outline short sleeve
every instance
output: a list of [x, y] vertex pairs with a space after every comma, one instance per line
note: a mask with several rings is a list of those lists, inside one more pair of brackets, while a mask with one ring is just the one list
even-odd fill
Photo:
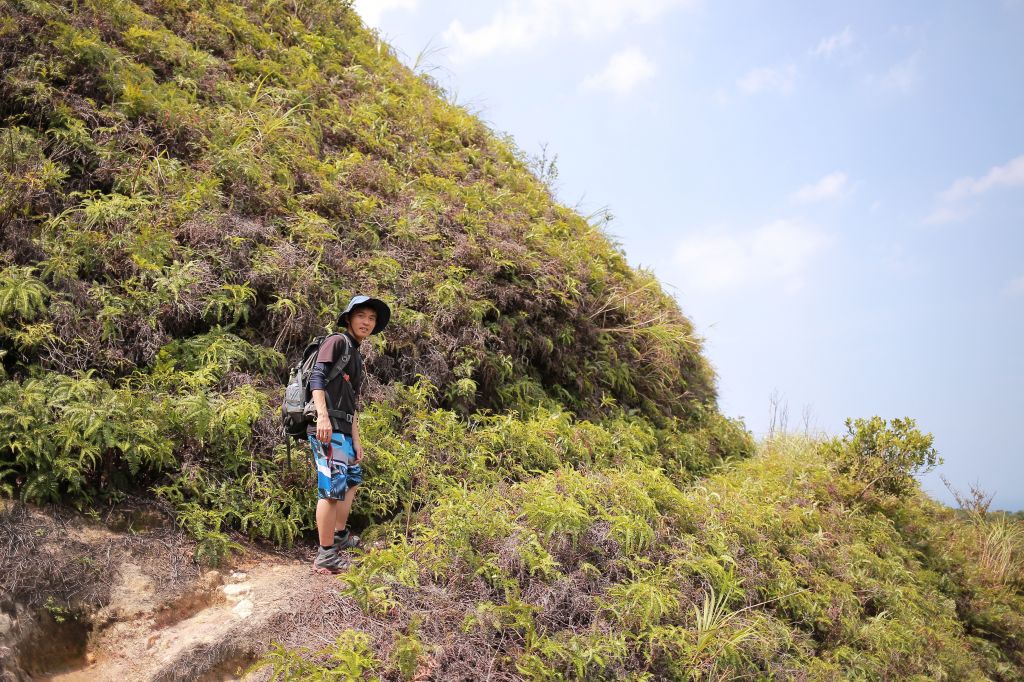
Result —
[[318, 351], [316, 362], [320, 363], [333, 364], [336, 359], [336, 355], [339, 349], [339, 345], [344, 344], [344, 341], [339, 333], [328, 337], [321, 345]]
[[316, 353], [316, 359], [317, 363], [323, 363], [326, 365], [334, 365], [334, 361], [338, 358], [338, 353], [344, 351], [345, 347], [345, 341], [343, 334], [333, 334], [326, 338], [319, 349]]

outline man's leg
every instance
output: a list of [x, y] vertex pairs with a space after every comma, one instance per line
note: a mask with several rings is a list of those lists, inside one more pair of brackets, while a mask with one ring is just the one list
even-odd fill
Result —
[[318, 532], [319, 544], [324, 547], [329, 547], [333, 545], [334, 541], [334, 527], [339, 514], [339, 510], [343, 504], [342, 500], [324, 499], [319, 499], [317, 503], [316, 512], [316, 522]]
[[346, 527], [353, 501], [360, 486], [355, 486], [348, 489], [343, 500], [339, 501], [335, 529], [340, 532], [344, 531]]
[[[354, 500], [358, 489], [363, 480], [361, 467], [355, 460], [356, 455], [354, 450], [352, 436], [339, 434], [337, 442], [332, 441], [332, 446], [338, 447], [344, 455], [345, 459], [344, 469], [347, 489], [340, 503], [335, 528], [340, 535], [335, 537], [346, 537], [347, 523]], [[359, 538], [354, 538], [357, 542]]]
[[314, 567], [318, 572], [335, 572], [340, 568], [338, 552], [334, 542], [334, 529], [337, 522], [338, 513], [347, 488], [347, 480], [341, 471], [336, 471], [330, 460], [330, 448], [325, 448], [313, 435], [309, 439], [316, 465], [317, 477], [318, 499], [316, 509], [316, 518], [319, 548]]
[[320, 547], [329, 547], [333, 545], [333, 529], [340, 500], [333, 498], [334, 478], [330, 461], [330, 449], [325, 447], [316, 437], [311, 435], [308, 439], [310, 444], [317, 471], [317, 477], [318, 499], [315, 512], [319, 543]]

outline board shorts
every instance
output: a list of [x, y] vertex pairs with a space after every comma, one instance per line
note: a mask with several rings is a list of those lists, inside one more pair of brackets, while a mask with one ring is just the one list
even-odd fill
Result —
[[318, 499], [340, 500], [344, 498], [349, 488], [360, 485], [363, 481], [363, 475], [361, 465], [355, 462], [355, 455], [353, 441], [350, 435], [334, 432], [330, 444], [325, 446], [315, 435], [308, 436], [317, 472], [317, 481]]

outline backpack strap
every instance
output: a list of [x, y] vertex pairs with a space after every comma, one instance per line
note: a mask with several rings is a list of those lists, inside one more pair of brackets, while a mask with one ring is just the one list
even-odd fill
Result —
[[[336, 358], [325, 380], [325, 388], [332, 381], [342, 374], [351, 359], [352, 351], [351, 342], [345, 334], [340, 334], [344, 344], [344, 349], [340, 357], [335, 355]], [[354, 415], [343, 411], [335, 409], [329, 393], [325, 389], [325, 397], [328, 407], [327, 411], [333, 426], [336, 419], [342, 421], [352, 424], [354, 419]]]
[[325, 382], [325, 387], [342, 373], [351, 359], [352, 350], [351, 346], [351, 342], [345, 334], [339, 334], [344, 343], [344, 351], [339, 359], [335, 353], [336, 360], [333, 363], [331, 369], [327, 375]]

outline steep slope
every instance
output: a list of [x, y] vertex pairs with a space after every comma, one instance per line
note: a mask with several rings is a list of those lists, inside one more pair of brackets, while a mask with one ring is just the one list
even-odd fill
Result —
[[33, 362], [48, 370], [94, 369], [107, 379], [153, 369], [170, 342], [229, 327], [248, 341], [289, 354], [331, 323], [351, 291], [375, 291], [396, 304], [396, 325], [374, 358], [373, 374], [383, 383], [422, 376], [448, 388], [445, 400], [462, 408], [501, 407], [547, 396], [588, 413], [604, 398], [657, 415], [689, 416], [713, 399], [712, 377], [690, 325], [649, 275], [630, 270], [619, 251], [581, 217], [556, 204], [523, 164], [522, 156], [460, 108], [448, 104], [427, 78], [412, 75], [339, 2], [305, 3], [301, 6], [253, 3], [80, 3], [71, 10], [52, 3], [4, 2], [2, 118], [7, 178], [2, 190], [4, 260], [24, 267], [5, 270], [5, 285], [33, 288], [27, 308], [5, 307], [8, 364]]
[[[561, 468], [520, 483], [447, 487], [419, 515], [374, 527], [372, 545], [339, 580], [311, 575], [306, 567], [278, 557], [251, 554], [238, 572], [197, 574], [181, 561], [180, 543], [156, 528], [124, 538], [80, 519], [49, 520], [20, 506], [0, 517], [14, 532], [0, 539], [53, 537], [61, 525], [74, 541], [65, 565], [51, 568], [65, 579], [49, 589], [96, 592], [77, 566], [82, 555], [108, 557], [104, 572], [115, 571], [101, 610], [75, 615], [48, 601], [46, 610], [69, 619], [66, 627], [29, 642], [21, 657], [22, 669], [56, 672], [52, 680], [229, 679], [258, 659], [246, 679], [523, 679], [556, 680], [891, 679], [1018, 680], [1024, 672], [1024, 542], [1019, 521], [986, 513], [982, 496], [966, 502], [967, 514], [955, 513], [909, 488], [901, 493], [836, 464], [857, 451], [855, 439], [822, 445], [801, 436], [769, 440], [756, 456], [682, 489], [650, 462], [653, 454], [628, 442], [615, 461]], [[78, 645], [77, 658], [63, 653], [64, 673], [39, 659]], [[64, 546], [35, 539], [32, 559]]]
[[[330, 327], [350, 294], [371, 291], [394, 305], [394, 325], [370, 348], [371, 403], [395, 402], [397, 386], [419, 385], [426, 409], [443, 408], [476, 421], [510, 410], [572, 415], [597, 421], [628, 417], [669, 443], [704, 429], [712, 450], [691, 455], [684, 469], [699, 471], [721, 458], [730, 441], [748, 449], [739, 430], [716, 413], [713, 376], [690, 323], [649, 273], [633, 270], [599, 228], [557, 203], [529, 170], [523, 155], [398, 62], [389, 48], [365, 30], [345, 2], [47, 2], [1, 0], [0, 148], [6, 172], [0, 186], [0, 353], [7, 378], [0, 386], [0, 486], [24, 500], [87, 503], [156, 483], [213, 560], [228, 549], [227, 527], [286, 544], [310, 525], [310, 494], [282, 469], [284, 457], [273, 408], [285, 368], [310, 337]], [[375, 518], [398, 510], [383, 505], [364, 512]]]

